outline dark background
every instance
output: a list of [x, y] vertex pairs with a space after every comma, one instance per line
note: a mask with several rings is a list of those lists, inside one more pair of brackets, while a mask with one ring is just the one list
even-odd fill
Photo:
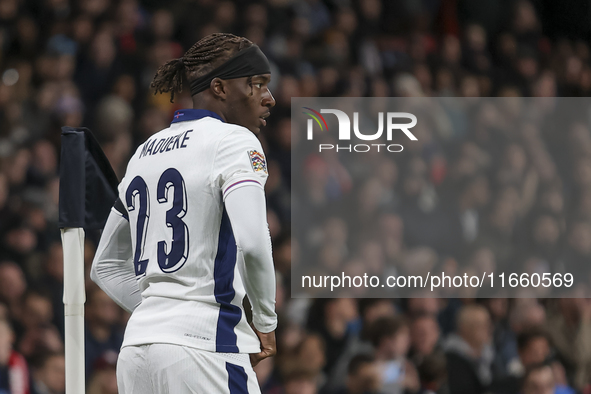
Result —
[[[588, 96], [591, 90], [590, 9], [589, 1], [565, 1], [311, 0], [223, 1], [51, 0], [42, 1], [0, 0], [0, 314], [14, 331], [0, 330], [0, 393], [7, 390], [11, 350], [25, 357], [36, 394], [63, 392], [63, 358], [62, 253], [57, 226], [59, 127], [84, 125], [93, 129], [120, 178], [135, 147], [169, 124], [173, 110], [192, 106], [186, 88], [171, 105], [168, 95], [154, 95], [148, 87], [159, 65], [180, 55], [202, 36], [219, 31], [243, 35], [260, 45], [273, 64], [272, 90], [278, 103], [261, 138], [267, 156], [270, 175], [267, 183], [268, 213], [278, 277], [278, 356], [256, 368], [264, 393], [366, 392], [517, 393], [525, 376], [524, 394], [540, 393], [544, 382], [557, 392], [589, 392], [591, 372], [591, 303], [585, 299], [476, 299], [296, 300], [289, 297], [291, 255], [298, 252], [290, 237], [290, 98], [317, 96]], [[548, 134], [520, 130], [508, 135], [455, 129], [446, 134], [429, 133], [420, 148], [384, 167], [390, 184], [385, 194], [399, 197], [400, 206], [384, 224], [388, 238], [361, 251], [327, 243], [325, 258], [357, 259], [367, 264], [385, 257], [443, 259], [436, 246], [425, 246], [424, 236], [407, 225], [422, 215], [417, 202], [458, 189], [464, 194], [460, 211], [472, 219], [468, 243], [488, 240], [470, 254], [448, 262], [463, 265], [463, 259], [482, 259], [484, 265], [510, 258], [515, 247], [526, 241], [538, 248], [537, 261], [574, 259], [583, 263], [591, 259], [591, 137], [587, 115], [578, 126]], [[106, 350], [118, 351], [127, 315], [87, 280], [87, 372], [89, 393], [116, 393], [112, 355]], [[347, 178], [357, 175], [317, 161], [306, 164], [311, 175], [318, 175], [319, 196], [351, 192]], [[90, 236], [85, 249], [87, 269], [91, 263], [96, 243]], [[343, 242], [337, 225], [319, 235]], [[529, 370], [545, 359], [549, 365]]]

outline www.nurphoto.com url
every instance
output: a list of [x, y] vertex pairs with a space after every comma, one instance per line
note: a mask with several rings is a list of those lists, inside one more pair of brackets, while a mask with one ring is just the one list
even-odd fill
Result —
[[484, 285], [488, 288], [499, 287], [503, 288], [552, 287], [572, 287], [574, 282], [573, 274], [569, 273], [562, 274], [558, 273], [535, 273], [531, 274], [525, 273], [484, 273], [480, 276], [464, 274], [460, 275], [447, 275], [443, 272], [439, 274], [433, 275], [429, 272], [426, 276], [414, 275], [387, 276], [383, 283], [380, 277], [366, 275], [349, 276], [344, 273], [340, 276], [336, 275], [318, 275], [302, 276], [302, 288], [327, 288], [331, 290], [355, 287], [367, 287], [375, 288], [380, 287], [397, 288], [428, 288], [432, 291], [438, 288], [480, 288]]

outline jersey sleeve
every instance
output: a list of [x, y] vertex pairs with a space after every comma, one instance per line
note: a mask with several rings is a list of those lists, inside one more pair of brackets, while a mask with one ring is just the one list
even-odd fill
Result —
[[267, 333], [277, 329], [277, 316], [275, 310], [276, 286], [274, 266], [272, 257], [271, 240], [267, 223], [265, 198], [264, 191], [252, 185], [248, 185], [230, 193], [224, 202], [231, 223], [237, 246], [242, 252], [244, 259], [244, 264], [239, 266], [243, 281], [252, 309], [252, 320], [255, 327], [260, 332]]
[[222, 192], [223, 200], [233, 191], [245, 186], [257, 186], [263, 189], [268, 176], [266, 159], [261, 145], [257, 138], [249, 131], [238, 129], [222, 139], [217, 150], [213, 166], [213, 172], [212, 176], [214, 185], [220, 188]]
[[131, 236], [128, 219], [120, 213], [117, 204], [112, 209], [104, 228], [92, 265], [90, 276], [93, 281], [120, 306], [129, 312], [133, 311], [142, 301], [140, 290], [135, 277], [132, 249]]

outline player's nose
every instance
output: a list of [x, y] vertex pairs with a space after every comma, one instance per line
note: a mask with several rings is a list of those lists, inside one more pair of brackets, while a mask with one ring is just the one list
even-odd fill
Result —
[[262, 105], [267, 107], [270, 108], [274, 107], [276, 103], [276, 101], [273, 96], [269, 89], [267, 88], [265, 93], [263, 94]]

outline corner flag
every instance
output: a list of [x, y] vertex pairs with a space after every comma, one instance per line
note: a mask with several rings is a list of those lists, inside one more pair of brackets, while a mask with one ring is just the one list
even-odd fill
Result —
[[117, 198], [117, 192], [118, 180], [99, 144], [90, 130], [85, 128], [62, 127], [59, 199], [59, 228], [68, 228], [102, 229], [106, 221], [112, 206]]
[[66, 384], [66, 394], [79, 394], [85, 392], [84, 325], [84, 304], [85, 300], [84, 277], [84, 229], [102, 229], [117, 197], [118, 180], [100, 146], [89, 129], [82, 128], [62, 127], [59, 197], [59, 226], [61, 231], [64, 261], [64, 292], [65, 334]]

